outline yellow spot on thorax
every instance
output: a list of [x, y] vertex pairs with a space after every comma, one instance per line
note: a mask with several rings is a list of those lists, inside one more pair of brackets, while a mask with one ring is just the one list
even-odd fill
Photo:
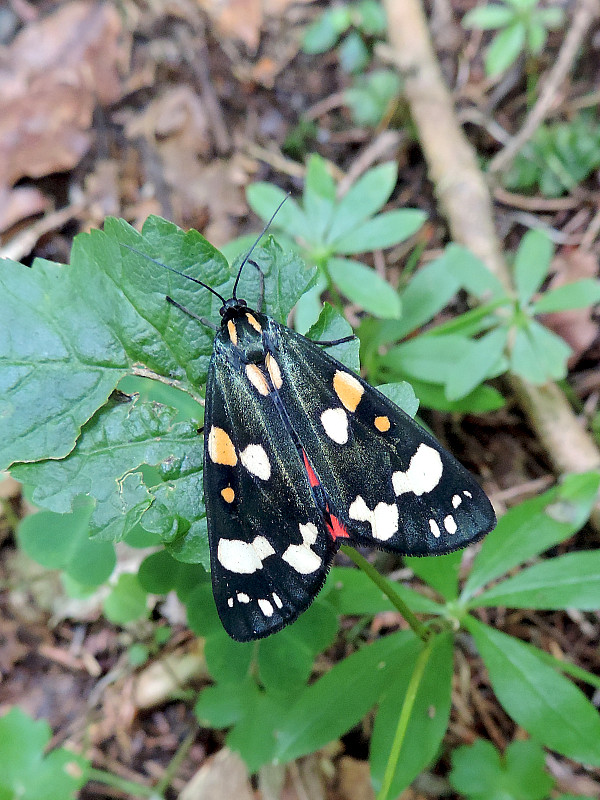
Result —
[[390, 428], [391, 424], [388, 417], [384, 415], [385, 416], [379, 416], [375, 418], [374, 423], [375, 427], [381, 432], [387, 432]]
[[260, 368], [255, 364], [247, 364], [245, 369], [246, 375], [248, 379], [261, 395], [266, 396], [269, 394], [269, 387], [266, 378]]
[[280, 389], [283, 383], [281, 373], [279, 366], [277, 362], [270, 353], [267, 353], [266, 358], [266, 363], [267, 369], [273, 385], [276, 389]]
[[232, 466], [237, 465], [237, 455], [232, 441], [228, 434], [223, 429], [213, 426], [210, 431], [208, 439], [208, 453], [212, 461], [217, 464]]
[[262, 329], [259, 323], [255, 317], [250, 313], [249, 312], [245, 314], [248, 321], [248, 322], [258, 333], [262, 333]]
[[364, 393], [364, 388], [355, 376], [339, 370], [335, 374], [333, 380], [333, 387], [336, 394], [346, 409], [352, 412], [355, 411]]
[[235, 497], [235, 493], [232, 487], [229, 486], [221, 490], [221, 494], [226, 503], [232, 503]]
[[227, 322], [227, 326], [230, 339], [233, 345], [236, 346], [238, 342], [237, 330], [232, 319]]

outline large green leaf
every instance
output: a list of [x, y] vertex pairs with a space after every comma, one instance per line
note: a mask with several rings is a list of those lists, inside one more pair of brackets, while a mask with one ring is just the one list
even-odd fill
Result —
[[487, 51], [485, 61], [486, 71], [489, 76], [494, 76], [505, 70], [517, 59], [523, 48], [525, 43], [525, 35], [526, 29], [518, 20], [499, 32], [494, 38]]
[[391, 349], [381, 358], [381, 362], [384, 366], [394, 369], [400, 369], [403, 373], [420, 380], [438, 384], [446, 384], [452, 377], [456, 360], [464, 358], [473, 348], [475, 344], [472, 340], [457, 334], [445, 335], [420, 335]]
[[355, 254], [390, 247], [408, 238], [416, 233], [425, 221], [426, 215], [421, 211], [413, 209], [398, 209], [382, 213], [356, 226], [352, 231], [348, 232], [331, 244], [336, 253], [347, 255]]
[[[267, 313], [280, 323], [286, 324], [289, 313], [297, 301], [313, 282], [316, 275], [316, 267], [307, 268], [302, 260], [292, 251], [284, 252], [272, 236], [267, 236], [252, 252], [252, 264], [248, 260], [241, 273], [237, 289], [236, 296], [245, 299], [250, 307], [258, 308], [261, 281], [257, 269], [259, 267], [264, 287], [264, 301], [262, 311]], [[236, 277], [245, 254], [233, 262], [232, 269]], [[224, 291], [225, 299], [231, 297], [233, 286], [233, 279]]]
[[[449, 634], [437, 636], [420, 683], [406, 732], [397, 767], [387, 798], [396, 798], [435, 757], [447, 728], [450, 711], [453, 667], [453, 637]], [[376, 789], [381, 787], [406, 692], [414, 666], [413, 661], [407, 660], [390, 679], [387, 692], [382, 696], [375, 720], [370, 749], [370, 759], [373, 782]]]
[[[321, 309], [317, 320], [306, 334], [308, 338], [316, 342], [323, 341], [334, 341], [353, 335], [352, 328], [344, 317], [326, 302]], [[327, 347], [326, 352], [346, 366], [357, 372], [361, 369], [359, 356], [360, 342], [356, 337], [349, 341]]]
[[469, 394], [488, 377], [494, 374], [505, 348], [509, 331], [505, 328], [498, 328], [485, 334], [480, 338], [473, 341], [462, 357], [454, 361], [452, 370], [446, 384], [446, 394], [449, 400], [456, 400]]
[[470, 746], [462, 746], [452, 752], [452, 770], [449, 777], [452, 787], [470, 800], [546, 800], [555, 782], [545, 770], [545, 756], [543, 748], [533, 740], [516, 740], [510, 743], [502, 756], [490, 741], [478, 739]]
[[493, 688], [500, 702], [510, 716], [533, 737], [546, 746], [572, 759], [596, 766], [600, 766], [600, 716], [598, 711], [577, 687], [538, 656], [535, 649], [510, 636], [485, 625], [469, 615], [465, 622], [487, 667]]
[[[470, 600], [479, 589], [504, 573], [567, 538], [580, 529], [587, 519], [594, 503], [600, 482], [600, 473], [594, 472], [568, 476], [561, 485], [538, 497], [520, 504], [511, 510], [500, 519], [496, 528], [483, 541], [480, 551], [476, 557], [461, 597], [463, 601]], [[477, 605], [476, 597], [470, 604]]]
[[337, 664], [326, 674], [306, 689], [298, 700], [281, 719], [278, 729], [278, 742], [275, 755], [281, 761], [289, 761], [316, 750], [342, 735], [357, 723], [378, 700], [400, 661], [415, 661], [419, 650], [419, 642], [411, 632], [402, 632], [378, 640], [353, 654]]
[[552, 242], [546, 234], [539, 230], [531, 230], [523, 237], [517, 252], [514, 265], [514, 273], [516, 286], [520, 302], [524, 304], [528, 303], [534, 294], [541, 286], [548, 272], [554, 248]]
[[303, 199], [303, 205], [313, 242], [323, 242], [325, 232], [328, 228], [334, 212], [336, 195], [336, 187], [325, 160], [317, 154], [312, 154], [308, 160]]
[[[279, 188], [267, 183], [258, 182], [250, 185], [247, 190], [246, 195], [249, 204], [253, 211], [266, 222], [270, 219], [274, 211], [286, 197], [286, 193]], [[281, 206], [274, 224], [275, 228], [285, 230], [290, 236], [305, 238], [310, 229], [306, 215], [294, 199], [290, 198]]]
[[581, 279], [545, 292], [539, 300], [533, 305], [533, 312], [537, 314], [561, 311], [568, 309], [576, 309], [590, 307], [600, 302], [600, 281], [592, 279]]
[[86, 783], [89, 763], [86, 759], [64, 748], [57, 748], [45, 755], [44, 751], [51, 739], [51, 729], [44, 720], [34, 721], [17, 708], [13, 708], [0, 719], [0, 798], [9, 800], [74, 800], [76, 791]]
[[510, 356], [511, 369], [532, 383], [540, 385], [551, 379], [559, 380], [565, 376], [567, 371], [567, 361], [572, 351], [565, 341], [535, 320], [530, 320], [526, 325], [517, 329]]
[[[330, 572], [326, 585], [327, 598], [334, 606], [340, 614], [351, 615], [372, 615], [396, 609], [388, 598], [363, 571], [352, 568], [344, 567], [334, 567]], [[408, 606], [414, 612], [438, 615], [442, 613], [443, 608], [432, 600], [408, 587], [390, 581], [390, 587]]]
[[328, 270], [332, 280], [346, 297], [363, 309], [378, 317], [385, 318], [399, 318], [401, 311], [401, 304], [398, 292], [376, 272], [361, 263], [351, 259], [331, 258], [328, 262]]
[[397, 179], [397, 165], [393, 162], [388, 162], [368, 170], [348, 191], [336, 206], [334, 215], [327, 236], [328, 241], [335, 242], [358, 225], [381, 209], [391, 194]]
[[[93, 268], [89, 261], [82, 262], [79, 268], [70, 268], [38, 259], [32, 268], [8, 261], [2, 261], [0, 272], [0, 318], [3, 322], [0, 343], [0, 470], [14, 462], [65, 456], [73, 447], [81, 427], [107, 399], [130, 365], [130, 360], [118, 333], [106, 321], [107, 312], [119, 316], [127, 304], [107, 277]], [[134, 336], [140, 333], [134, 320], [128, 319], [122, 326]]]
[[459, 550], [447, 554], [433, 557], [408, 557], [404, 559], [406, 565], [410, 567], [417, 576], [437, 590], [445, 600], [455, 600], [458, 593], [458, 581], [463, 552]]
[[268, 689], [279, 692], [293, 690], [307, 681], [310, 675], [316, 655], [332, 644], [338, 630], [338, 618], [333, 608], [319, 597], [304, 614], [291, 625], [261, 641], [258, 646], [258, 664], [262, 683]]
[[[105, 541], [118, 541], [137, 523], [154, 498], [153, 488], [145, 483], [141, 465], [163, 466], [168, 478], [177, 466], [181, 467], [194, 456], [194, 450], [201, 458], [202, 442], [192, 422], [173, 423], [174, 411], [166, 407], [148, 403], [137, 403], [127, 398], [127, 403], [119, 399], [108, 404], [86, 425], [74, 450], [64, 459], [18, 465], [13, 468], [13, 475], [23, 483], [35, 486], [32, 496], [34, 502], [59, 513], [70, 511], [75, 496], [88, 495], [96, 499], [96, 506], [90, 520], [91, 534], [101, 534]], [[197, 500], [196, 515], [203, 513], [201, 495]], [[160, 474], [150, 475], [152, 485], [160, 484]], [[171, 481], [171, 499], [175, 484]]]
[[477, 604], [486, 606], [499, 605], [510, 607], [546, 609], [576, 608], [582, 610], [595, 611], [600, 608], [600, 551], [586, 551], [566, 554], [560, 557], [556, 557], [527, 568], [495, 585], [477, 597]]
[[61, 569], [83, 586], [98, 586], [108, 579], [116, 565], [115, 547], [110, 543], [89, 539], [90, 519], [93, 507], [93, 500], [76, 501], [73, 514], [58, 514], [48, 511], [42, 511], [24, 518], [18, 528], [18, 539], [20, 547], [35, 561], [50, 569]]
[[451, 243], [446, 248], [441, 258], [445, 264], [447, 269], [460, 283], [461, 287], [471, 294], [483, 299], [496, 298], [505, 295], [506, 291], [502, 284], [481, 259], [477, 257], [468, 249], [457, 244]]

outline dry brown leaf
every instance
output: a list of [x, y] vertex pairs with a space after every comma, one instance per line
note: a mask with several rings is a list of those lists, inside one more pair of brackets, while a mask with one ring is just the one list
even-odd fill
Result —
[[209, 676], [206, 665], [202, 645], [198, 644], [194, 650], [188, 652], [180, 651], [167, 654], [144, 669], [136, 679], [134, 693], [135, 706], [140, 709], [147, 709], [163, 704], [172, 698], [173, 694], [185, 687], [192, 681], [208, 680]]
[[[246, 46], [249, 55], [255, 55], [259, 47], [262, 28], [266, 18], [278, 18], [282, 16], [290, 5], [298, 5], [298, 0], [198, 0], [198, 4], [209, 16], [214, 26], [213, 35], [218, 39], [230, 39], [243, 42]], [[306, 4], [312, 0], [299, 0]]]
[[188, 87], [183, 86], [162, 95], [138, 115], [121, 115], [127, 136], [135, 140], [144, 139], [160, 164], [160, 174], [165, 185], [169, 190], [169, 215], [184, 225], [203, 230], [206, 237], [217, 246], [229, 241], [236, 234], [231, 216], [244, 214], [246, 209], [236, 185], [235, 174], [239, 167], [234, 160], [213, 159], [207, 164], [202, 159], [211, 156], [210, 136], [204, 107], [200, 98]]
[[200, 7], [204, 9], [210, 18], [214, 26], [213, 34], [216, 39], [233, 39], [242, 41], [252, 54], [256, 53], [259, 44], [261, 27], [263, 22], [263, 0], [198, 0]]
[[179, 795], [179, 800], [243, 800], [254, 800], [254, 793], [251, 786], [247, 769], [241, 757], [227, 748], [223, 748], [206, 762], [184, 788]]
[[122, 28], [119, 14], [113, 6], [107, 3], [86, 2], [82, 1], [63, 4], [53, 13], [27, 25], [0, 55], [0, 186], [8, 186], [24, 176], [36, 177], [72, 168], [90, 146], [92, 114], [96, 104], [107, 105], [116, 101], [121, 95], [119, 69], [128, 59], [128, 46], [122, 42]]
[[22, 485], [13, 478], [12, 478], [8, 472], [1, 471], [0, 474], [0, 500], [7, 500], [17, 498], [21, 493]]
[[9, 190], [5, 187], [0, 186], [0, 233], [5, 232], [18, 222], [29, 217], [42, 213], [48, 208], [49, 202], [39, 190], [34, 187], [22, 186]]
[[344, 756], [338, 760], [338, 789], [340, 796], [340, 800], [374, 800], [375, 796], [370, 777], [370, 768], [367, 762]]

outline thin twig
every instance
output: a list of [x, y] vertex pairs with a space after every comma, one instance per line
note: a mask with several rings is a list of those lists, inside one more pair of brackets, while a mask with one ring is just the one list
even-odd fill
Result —
[[[404, 90], [418, 133], [420, 143], [442, 210], [447, 218], [452, 238], [475, 253], [511, 292], [512, 280], [495, 230], [492, 203], [488, 186], [479, 167], [476, 154], [458, 123], [450, 94], [445, 85], [431, 43], [422, 4], [417, 0], [405, 0], [401, 3], [386, 0], [389, 37], [396, 53], [395, 62], [404, 76]], [[593, 439], [581, 424], [561, 389], [551, 381], [542, 386], [533, 386], [517, 375], [509, 375], [508, 379], [515, 397], [527, 415], [532, 427], [558, 473], [580, 472], [600, 467], [600, 452]], [[600, 529], [600, 508], [596, 507], [591, 520]]]
[[199, 405], [204, 406], [205, 402], [202, 396], [194, 392], [179, 381], [162, 375], [140, 365], [135, 365], [130, 372], [135, 376], [158, 381], [177, 389], [185, 392], [195, 400]]
[[430, 637], [430, 632], [420, 621], [410, 609], [385, 578], [379, 574], [377, 570], [359, 553], [355, 549], [342, 545], [342, 550], [375, 584], [388, 598], [395, 607], [402, 615], [418, 637], [427, 642]]
[[513, 193], [501, 187], [496, 187], [493, 191], [493, 195], [495, 200], [505, 205], [527, 211], [545, 213], [553, 213], [568, 210], [581, 206], [581, 198], [573, 196], [550, 198], [538, 196], [529, 196]]

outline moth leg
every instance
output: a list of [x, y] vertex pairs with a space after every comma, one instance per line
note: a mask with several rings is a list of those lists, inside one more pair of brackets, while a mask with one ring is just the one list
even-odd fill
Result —
[[334, 346], [351, 341], [357, 338], [354, 334], [334, 340], [321, 340], [319, 341], [311, 340], [315, 344], [326, 347]]

